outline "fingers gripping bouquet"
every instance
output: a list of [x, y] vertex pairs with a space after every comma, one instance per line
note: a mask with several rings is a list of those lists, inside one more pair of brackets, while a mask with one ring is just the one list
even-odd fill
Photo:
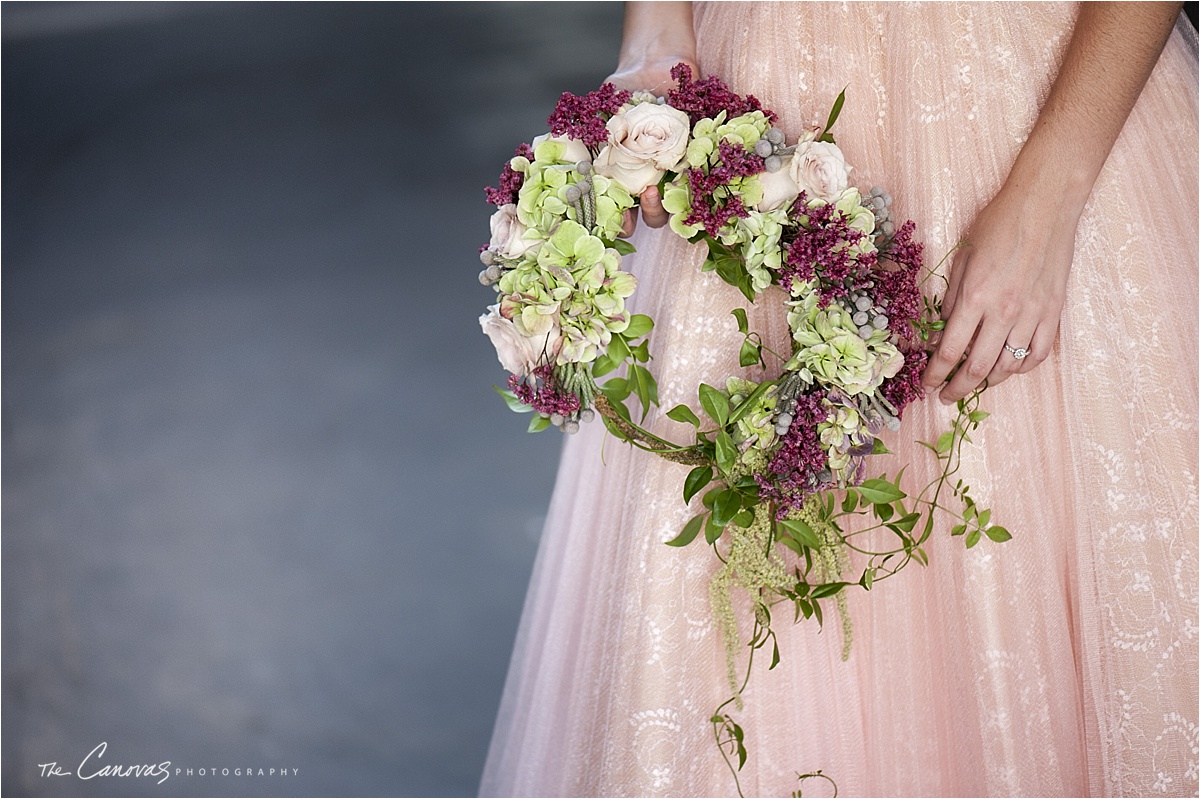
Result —
[[[880, 435], [898, 429], [905, 408], [920, 397], [929, 337], [941, 328], [940, 303], [920, 291], [934, 271], [925, 269], [912, 222], [894, 223], [888, 193], [877, 187], [865, 195], [849, 183], [851, 170], [831, 133], [845, 98], [839, 95], [823, 127], [806, 130], [791, 144], [755, 97], [736, 95], [714, 76], [696, 80], [682, 63], [671, 72], [678, 85], [665, 99], [603, 87], [581, 98], [564, 93], [549, 121], [550, 132], [520, 147], [487, 197], [496, 206], [490, 243], [481, 250], [481, 282], [494, 288], [499, 299], [480, 320], [511, 376], [501, 393], [514, 411], [533, 412], [530, 432], [556, 426], [570, 433], [598, 413], [610, 432], [634, 446], [693, 467], [684, 480], [683, 501], [703, 498], [696, 514], [668, 545], [684, 546], [703, 536], [722, 562], [711, 584], [710, 601], [724, 633], [732, 697], [712, 715], [714, 738], [735, 773], [746, 760], [743, 731], [724, 710], [740, 701], [755, 651], [772, 643], [772, 669], [780, 657], [770, 616], [780, 602], [793, 606], [796, 618], [822, 618], [821, 599], [832, 598], [841, 612], [846, 656], [851, 639], [844, 589], [854, 584], [869, 589], [913, 560], [925, 563], [923, 544], [932, 532], [936, 513], [949, 514], [969, 548], [985, 536], [999, 543], [1010, 536], [976, 505], [963, 481], [953, 482], [963, 442], [987, 414], [978, 409], [978, 393], [960, 401], [952, 428], [926, 446], [938, 463], [937, 477], [911, 496], [896, 478], [871, 474], [871, 457], [888, 451]], [[705, 421], [688, 405], [676, 406], [666, 416], [695, 428], [694, 443], [668, 442], [635, 423], [627, 402], [636, 395], [643, 418], [658, 401], [647, 339], [654, 321], [625, 309], [637, 281], [620, 266], [632, 247], [620, 238], [625, 216], [649, 186], [658, 186], [673, 232], [709, 249], [703, 267], [739, 289], [748, 300], [782, 302], [792, 336], [790, 352], [775, 353], [750, 329], [744, 308], [731, 311], [743, 339], [738, 362], [778, 376], [758, 382], [733, 374], [721, 386], [699, 385], [697, 393]], [[743, 679], [736, 659], [743, 646], [731, 603], [735, 586], [750, 595], [755, 617]]]

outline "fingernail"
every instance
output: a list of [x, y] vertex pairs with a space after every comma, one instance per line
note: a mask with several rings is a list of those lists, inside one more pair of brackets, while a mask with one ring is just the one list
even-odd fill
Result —
[[946, 396], [945, 394], [939, 394], [938, 398], [942, 405], [949, 405], [954, 404], [955, 400]]

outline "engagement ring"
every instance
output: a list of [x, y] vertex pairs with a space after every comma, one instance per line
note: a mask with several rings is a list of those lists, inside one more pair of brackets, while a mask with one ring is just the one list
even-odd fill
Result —
[[1005, 343], [1003, 348], [1013, 355], [1015, 359], [1020, 360], [1024, 359], [1029, 354], [1029, 350], [1025, 348], [1014, 348]]

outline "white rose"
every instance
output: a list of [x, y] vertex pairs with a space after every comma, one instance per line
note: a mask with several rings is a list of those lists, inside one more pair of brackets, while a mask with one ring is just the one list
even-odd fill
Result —
[[800, 189], [806, 192], [810, 198], [817, 198], [831, 202], [841, 195], [849, 186], [849, 175], [852, 169], [846, 162], [839, 148], [833, 144], [817, 141], [800, 142], [796, 147], [789, 168], [790, 175]]
[[611, 117], [607, 123], [609, 134], [608, 144], [601, 150], [594, 163], [597, 173], [613, 179], [633, 195], [638, 195], [649, 186], [658, 182], [666, 171], [675, 169], [686, 152], [690, 129], [689, 117], [683, 112], [669, 106], [643, 102]]
[[799, 187], [791, 174], [791, 156], [785, 156], [782, 160], [781, 168], [775, 172], [764, 172], [757, 175], [762, 186], [763, 194], [762, 200], [757, 204], [757, 211], [766, 212], [789, 206], [799, 193]]
[[531, 143], [532, 149], [536, 150], [538, 145], [546, 141], [562, 142], [566, 147], [565, 153], [560, 161], [571, 163], [577, 163], [581, 161], [591, 161], [591, 155], [583, 142], [563, 136], [559, 137], [547, 133], [534, 138]]
[[523, 377], [531, 373], [541, 364], [552, 362], [557, 356], [563, 340], [559, 326], [556, 322], [544, 335], [526, 336], [519, 332], [513, 322], [503, 317], [499, 312], [499, 305], [488, 306], [488, 313], [479, 318], [482, 330], [491, 340], [503, 368], [515, 375]]
[[519, 258], [532, 248], [540, 244], [540, 240], [530, 241], [523, 238], [528, 228], [517, 218], [516, 204], [507, 204], [499, 208], [492, 216], [490, 220], [491, 233], [490, 248], [506, 258], [515, 259]]

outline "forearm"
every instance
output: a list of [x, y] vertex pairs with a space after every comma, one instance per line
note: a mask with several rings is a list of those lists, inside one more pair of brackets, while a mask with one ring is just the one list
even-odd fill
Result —
[[1084, 2], [1061, 68], [1036, 122], [1005, 183], [1005, 188], [1041, 198], [1069, 215], [1078, 216], [1126, 120], [1161, 53], [1181, 6], [1180, 2], [1154, 3], [1122, 3]]
[[695, 42], [693, 30], [692, 9], [690, 2], [626, 2], [622, 44], [618, 69], [623, 70], [635, 69], [656, 61], [671, 59], [680, 60], [695, 60]]

